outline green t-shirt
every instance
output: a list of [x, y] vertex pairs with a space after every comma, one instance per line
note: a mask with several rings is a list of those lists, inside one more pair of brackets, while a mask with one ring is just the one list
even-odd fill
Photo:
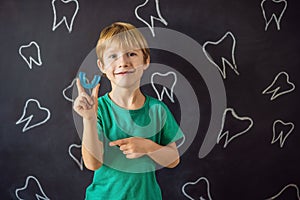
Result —
[[156, 99], [146, 95], [146, 99], [144, 105], [140, 109], [134, 110], [128, 110], [120, 107], [113, 102], [107, 94], [98, 99], [98, 121], [97, 125], [99, 140], [103, 141], [104, 153], [102, 167], [95, 171], [93, 181], [86, 191], [86, 200], [162, 200], [160, 188], [156, 180], [155, 173], [155, 162], [147, 156], [134, 159], [127, 159], [118, 146], [109, 146], [110, 141], [131, 137], [141, 137], [149, 139], [159, 144], [164, 146], [176, 141], [181, 138], [183, 134], [172, 114], [164, 103]]

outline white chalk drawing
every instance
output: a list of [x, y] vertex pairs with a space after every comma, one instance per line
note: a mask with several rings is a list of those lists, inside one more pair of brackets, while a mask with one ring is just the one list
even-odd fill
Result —
[[[265, 31], [267, 31], [269, 25], [272, 21], [273, 18], [275, 22], [277, 27], [277, 30], [280, 30], [280, 23], [284, 13], [287, 7], [287, 1], [285, 0], [262, 0], [261, 5], [261, 7], [263, 15], [265, 22]], [[276, 5], [274, 4], [279, 4], [284, 3], [284, 6], [279, 16], [275, 16], [277, 15], [275, 13], [272, 13], [270, 17], [269, 13], [266, 13], [264, 5], [266, 1], [272, 2], [275, 7]]]
[[299, 189], [297, 185], [293, 184], [289, 184], [287, 185], [277, 194], [271, 197], [266, 199], [267, 200], [272, 200], [276, 199], [284, 192], [285, 192], [286, 189], [290, 188], [294, 188], [296, 191], [295, 197], [299, 200], [300, 200]]
[[183, 134], [183, 136], [180, 142], [180, 139], [178, 143], [177, 145], [177, 148], [180, 148], [184, 143], [186, 139], [185, 134]]
[[191, 197], [191, 196], [187, 194], [185, 190], [187, 186], [192, 185], [196, 185], [201, 181], [205, 181], [205, 183], [207, 187], [206, 186], [207, 190], [207, 194], [204, 194], [210, 199], [207, 199], [202, 196], [201, 196], [198, 198], [196, 199], [203, 200], [212, 200], [210, 192], [210, 187], [208, 179], [204, 177], [200, 177], [199, 179], [194, 182], [188, 182], [184, 184], [182, 188], [182, 193], [183, 191], [184, 196], [191, 200], [195, 200], [195, 199]]
[[26, 190], [28, 186], [30, 180], [34, 181], [37, 185], [39, 189], [41, 194], [42, 194], [42, 196], [39, 194], [35, 194], [36, 199], [39, 200], [50, 200], [49, 196], [48, 198], [47, 196], [43, 190], [41, 185], [38, 180], [38, 179], [33, 176], [28, 176], [26, 179], [25, 186], [21, 188], [19, 188], [15, 190], [15, 194], [18, 200], [25, 200], [19, 196], [19, 192]]
[[53, 18], [53, 22], [52, 31], [55, 31], [57, 27], [61, 25], [64, 22], [70, 34], [72, 32], [72, 28], [73, 26], [74, 20], [78, 12], [79, 8], [79, 4], [77, 0], [59, 0], [65, 4], [72, 2], [76, 4], [76, 8], [70, 21], [70, 24], [68, 24], [68, 21], [66, 16], [63, 16], [61, 20], [58, 23], [57, 16], [56, 8], [55, 4], [56, 0], [52, 0], [52, 5], [54, 16]]
[[[229, 30], [221, 39], [215, 42], [209, 41], [208, 41], [204, 43], [202, 48], [205, 55], [212, 64], [217, 67], [220, 72], [221, 73], [223, 78], [226, 79], [226, 63], [238, 76], [239, 74], [239, 73], [237, 69], [237, 65], [235, 60], [235, 56], [234, 54], [235, 52], [236, 40], [233, 34]], [[207, 47], [207, 45], [217, 45], [221, 43], [226, 37], [231, 37], [232, 39], [231, 59], [231, 62], [226, 59], [227, 58], [221, 57], [222, 65], [223, 66], [220, 66], [213, 61], [213, 60], [208, 53], [206, 49]]]
[[70, 85], [67, 86], [62, 92], [62, 93], [64, 97], [67, 101], [74, 102], [74, 100], [73, 100], [71, 96], [71, 98], [67, 96], [67, 91], [72, 89], [76, 82], [76, 78], [74, 79], [73, 80]]
[[[19, 120], [16, 123], [17, 125], [21, 123], [26, 122], [22, 130], [22, 132], [26, 132], [28, 130], [41, 125], [47, 122], [50, 118], [51, 114], [49, 110], [50, 109], [44, 108], [46, 107], [41, 107], [39, 101], [35, 99], [28, 99], [25, 104], [24, 108], [23, 109], [23, 113]], [[37, 104], [39, 109], [47, 112], [47, 117], [43, 120], [37, 123], [30, 126], [29, 125], [33, 117], [32, 113], [29, 117], [24, 118], [27, 113], [27, 107], [30, 102], [33, 102]]]
[[[154, 90], [157, 96], [157, 98], [162, 102], [165, 92], [167, 96], [168, 96], [172, 103], [174, 103], [174, 88], [177, 82], [177, 76], [175, 72], [171, 71], [164, 73], [154, 72], [151, 76], [151, 83], [152, 87]], [[160, 77], [171, 77], [171, 80], [174, 80], [170, 82], [173, 83], [168, 87], [170, 91], [169, 93], [168, 90], [165, 86], [167, 85], [167, 83], [163, 83], [163, 88], [160, 93], [159, 91], [156, 87], [154, 83], [154, 79], [156, 76]], [[184, 143], [186, 139], [185, 135], [183, 135], [183, 138], [178, 142], [177, 147], [178, 148], [180, 148]], [[166, 81], [166, 79], [165, 78], [162, 80]]]
[[[271, 99], [271, 101], [282, 95], [292, 92], [295, 88], [295, 85], [291, 82], [289, 80], [289, 74], [283, 71], [279, 73], [278, 73], [273, 81], [262, 93], [263, 94], [272, 94]], [[292, 87], [290, 89], [279, 92], [279, 91], [282, 87], [283, 86], [278, 83], [277, 82], [278, 78], [283, 75], [286, 77], [286, 83]], [[278, 85], [280, 86], [275, 86]]]
[[73, 144], [69, 146], [68, 152], [70, 156], [75, 162], [79, 167], [82, 172], [83, 170], [83, 161], [81, 156], [80, 161], [72, 154], [72, 148], [77, 148], [81, 149], [81, 145]]
[[163, 18], [160, 12], [159, 4], [159, 0], [155, 0], [156, 10], [158, 17], [154, 17], [152, 14], [150, 17], [151, 24], [150, 24], [145, 20], [140, 17], [138, 13], [138, 10], [146, 5], [149, 1], [150, 0], [146, 0], [143, 4], [139, 5], [135, 8], [135, 15], [137, 18], [138, 19], [143, 22], [143, 23], [147, 25], [151, 32], [153, 37], [155, 37], [154, 26], [154, 20], [157, 20], [164, 24], [166, 26], [168, 25], [167, 21]]
[[[163, 99], [164, 94], [166, 94], [173, 103], [175, 102], [174, 99], [173, 93], [174, 89], [175, 84], [176, 86], [177, 80], [177, 76], [175, 72], [170, 71], [168, 72], [163, 74], [163, 73], [156, 72], [151, 75], [151, 84], [159, 100], [162, 101]], [[166, 87], [164, 85], [160, 94], [154, 83], [154, 77], [157, 76], [161, 76], [165, 77], [169, 76], [169, 75], [174, 77], [174, 80], [172, 84], [169, 89], [170, 89], [170, 94], [168, 91]]]
[[[76, 78], [74, 78], [70, 84], [71, 85], [69, 85], [64, 89], [63, 89], [62, 93], [65, 99], [68, 101], [73, 103], [74, 101], [75, 100], [71, 98], [73, 97], [69, 97], [67, 93], [68, 93], [69, 89], [70, 90], [73, 90], [74, 87], [76, 87]], [[88, 94], [91, 94], [91, 89], [85, 89]], [[89, 78], [86, 78], [86, 82], [89, 83], [91, 82], [87, 79]], [[72, 96], [72, 92], [72, 91], [70, 91], [70, 96]], [[77, 92], [77, 89], [73, 91], [74, 92], [74, 91]], [[75, 93], [73, 96], [77, 96]]]
[[[42, 64], [40, 49], [39, 45], [35, 41], [31, 41], [28, 45], [22, 45], [19, 49], [19, 54], [25, 61], [30, 69], [32, 69], [33, 63], [34, 63], [39, 66], [43, 65]], [[27, 49], [32, 47], [30, 46], [34, 46], [36, 50], [36, 55], [33, 56], [38, 58], [37, 59], [36, 61], [32, 56], [29, 56], [29, 58], [25, 58], [27, 57], [23, 55], [23, 49]]]
[[[217, 143], [219, 144], [220, 140], [224, 137], [225, 137], [224, 148], [226, 148], [229, 143], [234, 139], [244, 134], [250, 130], [253, 125], [253, 120], [249, 117], [239, 117], [232, 108], [226, 108], [223, 114], [222, 121], [222, 127], [217, 139]], [[244, 130], [240, 132], [236, 133], [232, 133], [233, 136], [229, 138], [229, 134], [230, 132], [231, 131], [227, 130], [224, 132], [223, 132], [226, 116], [228, 112], [230, 112], [234, 118], [235, 118], [241, 121], [249, 121], [249, 126]]]
[[[294, 128], [294, 124], [292, 122], [288, 122], [286, 123], [280, 120], [275, 120], [273, 124], [273, 137], [271, 143], [272, 144], [273, 144], [279, 140], [280, 146], [282, 148], [286, 140], [293, 130]], [[284, 132], [284, 130], [278, 128], [278, 123], [285, 127], [290, 127], [288, 131], [289, 132]]]

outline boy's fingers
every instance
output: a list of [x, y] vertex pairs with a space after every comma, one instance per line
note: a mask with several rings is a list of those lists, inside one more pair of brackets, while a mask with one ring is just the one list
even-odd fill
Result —
[[94, 101], [93, 98], [92, 98], [85, 92], [80, 93], [81, 96], [86, 99], [87, 103], [91, 105], [91, 106], [94, 105]]
[[92, 91], [92, 95], [91, 96], [96, 99], [97, 99], [100, 86], [99, 82], [93, 89]]
[[97, 84], [95, 88], [93, 88], [92, 93], [92, 98], [94, 101], [94, 108], [97, 113], [98, 109], [98, 93], [100, 85], [101, 84]]
[[78, 94], [81, 94], [82, 92], [86, 92], [85, 91], [80, 82], [80, 80], [78, 77], [76, 80], [76, 85], [78, 90]]
[[119, 139], [121, 140], [116, 140], [112, 142], [109, 143], [110, 146], [120, 146], [124, 144], [126, 144], [126, 139]]
[[110, 142], [109, 145], [111, 146], [115, 146], [119, 145], [118, 142], [119, 144], [118, 140], [116, 141]]
[[86, 101], [82, 100], [81, 99], [80, 104], [79, 106], [83, 109], [86, 110], [90, 109], [91, 106], [89, 104], [88, 105]]

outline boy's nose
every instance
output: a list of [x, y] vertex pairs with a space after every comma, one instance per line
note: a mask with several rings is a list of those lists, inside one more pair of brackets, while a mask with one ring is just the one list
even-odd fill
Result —
[[121, 67], [128, 67], [129, 63], [129, 59], [126, 53], [122, 54], [118, 59], [118, 65], [119, 69]]

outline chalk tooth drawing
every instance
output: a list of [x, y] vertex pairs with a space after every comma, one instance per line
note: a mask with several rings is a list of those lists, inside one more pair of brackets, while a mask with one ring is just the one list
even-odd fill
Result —
[[187, 189], [185, 188], [192, 185], [196, 185], [198, 184], [202, 181], [204, 181], [206, 185], [206, 194], [203, 195], [205, 196], [204, 198], [202, 194], [199, 198], [196, 199], [203, 200], [212, 200], [210, 192], [210, 187], [208, 179], [204, 177], [201, 177], [194, 182], [188, 182], [184, 184], [182, 188], [182, 193], [183, 191], [184, 196], [191, 200], [195, 200], [194, 198], [187, 194], [185, 190]]
[[143, 4], [139, 5], [135, 8], [135, 15], [137, 18], [138, 19], [148, 26], [151, 32], [153, 37], [155, 37], [154, 26], [154, 20], [160, 21], [162, 23], [166, 26], [168, 25], [167, 21], [163, 18], [160, 12], [159, 1], [160, 0], [155, 0], [156, 11], [158, 16], [159, 17], [155, 17], [152, 15], [151, 14], [150, 19], [151, 23], [149, 23], [145, 20], [140, 17], [139, 12], [140, 12], [139, 9], [145, 6], [149, 1], [150, 0], [146, 0]]
[[70, 23], [69, 24], [66, 16], [61, 17], [63, 18], [59, 20], [61, 21], [58, 21], [57, 17], [57, 13], [56, 11], [57, 9], [55, 4], [56, 0], [53, 0], [52, 2], [52, 6], [54, 15], [53, 20], [52, 31], [55, 31], [57, 27], [61, 25], [64, 22], [70, 34], [72, 32], [72, 28], [73, 26], [74, 20], [78, 12], [79, 8], [79, 4], [77, 0], [59, 0], [65, 4], [68, 4], [72, 2], [75, 3], [76, 7], [75, 12], [74, 12], [72, 17], [70, 21]]
[[[22, 130], [22, 132], [24, 132], [28, 131], [28, 130], [41, 125], [47, 122], [50, 118], [51, 114], [49, 110], [50, 109], [44, 108], [46, 107], [41, 107], [39, 101], [35, 99], [28, 99], [25, 104], [24, 108], [23, 109], [23, 113], [19, 120], [16, 123], [17, 125], [21, 123], [26, 122]], [[27, 113], [26, 114], [28, 105], [31, 102], [36, 103], [38, 107], [41, 111], [46, 111], [47, 113], [47, 117], [43, 120], [37, 123], [30, 126], [29, 125], [29, 124], [34, 116], [32, 113], [29, 117], [24, 118]]]
[[[275, 120], [273, 124], [273, 137], [271, 143], [272, 144], [273, 144], [279, 140], [280, 146], [282, 148], [286, 140], [293, 130], [294, 128], [294, 124], [292, 122], [288, 122], [286, 123], [280, 120]], [[285, 131], [281, 129], [284, 127], [289, 127], [289, 129], [287, 132], [283, 132]], [[278, 124], [281, 124], [281, 128], [278, 127]]]
[[[209, 41], [208, 41], [204, 43], [202, 48], [205, 55], [212, 64], [217, 67], [220, 72], [221, 73], [223, 78], [226, 79], [226, 63], [238, 76], [239, 74], [239, 73], [237, 69], [237, 65], [235, 59], [235, 55], [236, 40], [232, 32], [228, 31], [230, 32], [226, 32], [226, 34], [219, 40], [215, 42]], [[208, 45], [217, 45], [227, 38], [227, 37], [231, 37], [232, 41], [231, 58], [231, 62], [227, 59], [221, 56], [222, 66], [220, 66], [213, 61], [213, 60], [208, 53], [207, 50], [206, 51]]]
[[[278, 73], [273, 81], [262, 93], [263, 94], [272, 94], [271, 98], [271, 101], [282, 95], [292, 92], [295, 88], [295, 85], [291, 82], [289, 81], [289, 77], [288, 73], [284, 72], [279, 72], [281, 73]], [[280, 91], [283, 85], [277, 82], [280, 76], [285, 76], [286, 78], [286, 84], [291, 86], [291, 88], [286, 90]]]
[[69, 90], [73, 88], [76, 82], [76, 78], [74, 79], [73, 79], [70, 85], [69, 85], [64, 89], [63, 89], [62, 93], [64, 97], [67, 101], [74, 102], [74, 100], [72, 98], [68, 97], [67, 92]]
[[294, 193], [293, 196], [299, 200], [300, 200], [299, 189], [297, 185], [295, 184], [289, 184], [287, 185], [277, 194], [271, 197], [266, 199], [267, 200], [274, 200], [278, 198], [279, 199], [278, 197], [284, 192], [289, 192], [287, 191], [291, 192], [295, 190], [288, 190], [286, 189], [291, 188], [293, 189], [293, 187], [296, 191], [295, 195]]
[[[217, 143], [219, 144], [220, 140], [224, 137], [225, 137], [224, 148], [226, 148], [229, 143], [233, 140], [249, 131], [253, 125], [253, 120], [249, 117], [239, 117], [232, 108], [226, 108], [223, 114], [222, 121], [222, 127], [217, 139]], [[228, 130], [224, 130], [223, 131], [224, 127], [226, 116], [228, 112], [230, 112], [232, 116], [241, 122], [244, 121], [249, 121], [249, 123], [248, 127], [244, 130], [240, 132], [236, 133], [232, 133]], [[228, 135], [232, 135], [231, 137]]]
[[180, 148], [184, 143], [186, 139], [186, 137], [183, 133], [183, 136], [181, 140], [180, 139], [177, 145], [177, 148]]
[[[267, 31], [269, 25], [272, 21], [273, 18], [276, 24], [277, 30], [280, 30], [280, 23], [284, 13], [286, 11], [287, 5], [287, 1], [285, 0], [263, 0], [261, 3], [261, 7], [263, 15], [265, 22], [265, 31]], [[279, 16], [275, 16], [277, 15], [274, 13], [272, 13], [266, 12], [265, 4], [267, 1], [272, 3], [273, 6], [276, 7], [279, 5], [277, 4], [281, 4], [283, 3], [284, 5], [281, 11]], [[269, 9], [268, 7], [267, 9]]]
[[26, 179], [25, 186], [21, 188], [19, 188], [15, 190], [15, 194], [18, 200], [25, 200], [19, 196], [21, 195], [22, 196], [20, 193], [22, 192], [20, 191], [26, 192], [27, 188], [29, 191], [28, 187], [29, 181], [34, 181], [34, 183], [38, 186], [40, 194], [35, 194], [36, 199], [39, 200], [50, 200], [50, 199], [45, 193], [43, 190], [41, 185], [36, 177], [32, 176], [28, 176]]
[[[175, 102], [174, 99], [173, 90], [174, 92], [174, 86], [176, 85], [177, 81], [177, 76], [175, 72], [170, 71], [166, 73], [162, 73], [156, 72], [151, 75], [151, 84], [159, 100], [162, 101], [164, 96], [165, 93], [173, 103]], [[172, 81], [172, 85], [169, 87], [170, 91], [170, 93], [168, 90], [164, 85], [163, 88], [161, 92], [159, 92], [154, 83], [154, 79], [156, 76], [167, 77], [172, 77], [174, 81]]]
[[82, 172], [83, 170], [83, 161], [81, 156], [80, 161], [72, 154], [72, 150], [73, 148], [77, 148], [81, 149], [81, 145], [73, 144], [72, 143], [69, 147], [68, 152], [70, 156], [75, 162], [79, 167]]
[[[72, 90], [74, 86], [75, 88], [76, 86], [76, 78], [74, 78], [70, 84], [64, 89], [63, 89], [62, 93], [65, 99], [70, 102], [74, 102], [74, 98], [73, 100], [72, 97], [69, 96], [68, 93], [72, 95]], [[87, 79], [89, 78], [84, 79], [87, 81], [85, 82], [89, 84], [91, 82]], [[91, 89], [87, 89], [87, 91], [90, 95], [91, 93]], [[79, 96], [77, 95], [73, 95], [74, 96]], [[74, 91], [77, 92], [77, 90]]]
[[[175, 102], [174, 99], [174, 88], [177, 82], [177, 76], [175, 72], [170, 71], [166, 73], [162, 73], [156, 72], [151, 75], [151, 83], [152, 87], [154, 90], [159, 100], [162, 101], [165, 93], [173, 103]], [[164, 84], [164, 86], [160, 93], [159, 91], [156, 87], [154, 83], [155, 82], [154, 79], [156, 77], [170, 77], [172, 81], [172, 85], [168, 87], [170, 89], [170, 93]], [[177, 148], [180, 148], [184, 143], [186, 139], [185, 135], [183, 135], [183, 137], [181, 141], [177, 143]]]
[[[19, 55], [23, 58], [30, 69], [32, 69], [33, 63], [39, 66], [43, 65], [42, 64], [40, 49], [39, 45], [35, 41], [31, 41], [28, 45], [22, 45], [19, 49]], [[29, 58], [27, 58], [27, 57], [23, 55], [23, 51], [26, 49], [30, 49], [28, 48], [35, 48], [36, 50], [36, 55], [29, 56]], [[37, 59], [37, 60], [35, 59], [36, 57]]]

